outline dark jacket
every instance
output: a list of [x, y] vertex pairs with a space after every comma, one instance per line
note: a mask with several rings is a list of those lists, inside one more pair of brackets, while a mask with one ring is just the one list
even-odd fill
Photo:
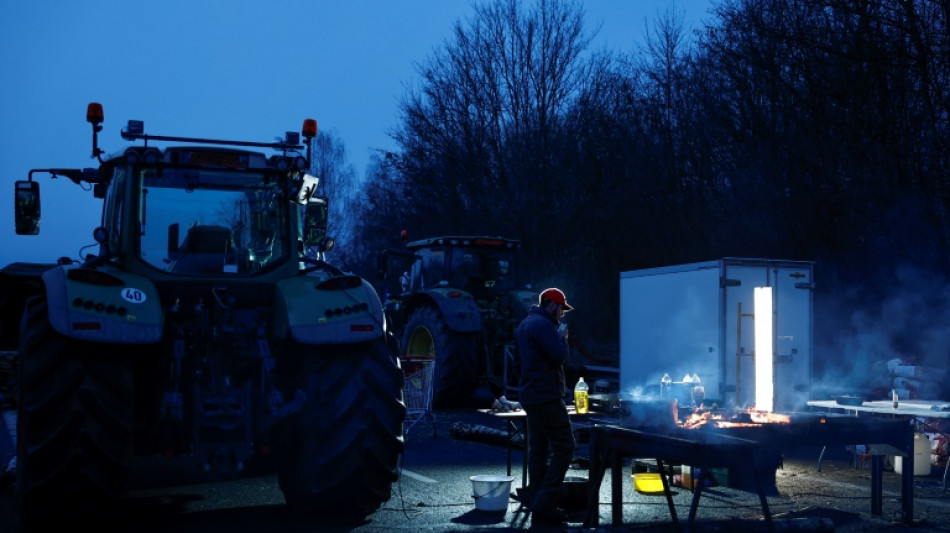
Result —
[[568, 342], [557, 332], [558, 321], [548, 312], [542, 308], [534, 306], [516, 330], [515, 337], [521, 365], [520, 386], [523, 387], [519, 395], [519, 402], [523, 405], [536, 405], [564, 397], [565, 389], [565, 380], [563, 366], [569, 354]]

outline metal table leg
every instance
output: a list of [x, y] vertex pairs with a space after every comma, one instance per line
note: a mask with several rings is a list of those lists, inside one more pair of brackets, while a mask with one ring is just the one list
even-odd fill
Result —
[[508, 422], [508, 437], [506, 449], [507, 453], [507, 464], [506, 475], [511, 476], [512, 458], [512, 452], [513, 440], [514, 431], [516, 427], [514, 421], [510, 420]]
[[512, 470], [512, 458], [513, 436], [520, 433], [524, 438], [524, 445], [522, 467], [522, 479], [521, 488], [528, 486], [528, 470], [527, 465], [528, 461], [529, 445], [527, 435], [527, 419], [525, 418], [524, 425], [520, 429], [513, 419], [508, 419], [508, 434], [506, 464], [506, 475], [511, 476]]
[[612, 521], [612, 526], [621, 526], [623, 522], [622, 495], [622, 457], [612, 449], [608, 451], [608, 460], [610, 465], [612, 477], [611, 482], [611, 499]]
[[914, 453], [912, 436], [908, 448], [908, 456], [902, 458], [901, 491], [901, 500], [902, 522], [908, 524], [913, 522], [914, 475]]
[[884, 457], [880, 455], [872, 455], [871, 462], [871, 515], [882, 515], [882, 493], [883, 485], [882, 478]]
[[528, 421], [525, 417], [523, 428], [524, 445], [522, 457], [523, 457], [522, 468], [522, 486], [529, 486], [528, 460], [530, 449], [530, 443], [528, 437]]
[[943, 476], [943, 490], [946, 491], [948, 490], [948, 472], [950, 472], [950, 458], [948, 458]]
[[585, 528], [590, 528], [597, 529], [599, 525], [600, 488], [606, 468], [606, 462], [603, 454], [601, 438], [598, 432], [592, 430], [589, 443], [590, 457], [588, 494], [587, 503], [587, 513], [583, 524]]
[[660, 458], [656, 458], [656, 461], [664, 491], [665, 496], [670, 512], [673, 524], [678, 526], [678, 519], [670, 488], [669, 481], [666, 474], [665, 466]]
[[775, 533], [776, 529], [772, 519], [771, 513], [761, 478], [760, 463], [754, 459], [755, 462], [753, 471], [755, 486], [759, 497], [767, 527], [770, 533]]

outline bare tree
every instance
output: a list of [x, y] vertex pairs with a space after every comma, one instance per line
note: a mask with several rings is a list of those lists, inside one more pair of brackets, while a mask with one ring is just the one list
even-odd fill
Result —
[[525, 240], [528, 265], [538, 283], [576, 284], [606, 330], [616, 323], [616, 276], [619, 271], [730, 256], [767, 256], [819, 260], [826, 280], [839, 272], [853, 278], [892, 270], [898, 258], [950, 269], [950, 126], [949, 6], [945, 0], [721, 0], [695, 41], [689, 42], [674, 12], [659, 20], [645, 45], [646, 60], [621, 66], [615, 53], [589, 54], [590, 36], [584, 34], [582, 3], [563, 0], [539, 0], [530, 4], [503, 0], [476, 4], [471, 19], [456, 24], [450, 38], [419, 66], [419, 78], [401, 103], [402, 121], [392, 134], [400, 149], [376, 159], [360, 201], [359, 233], [382, 248], [404, 228], [415, 238], [453, 232], [505, 234]]
[[587, 80], [586, 65], [580, 57], [590, 40], [583, 33], [583, 12], [579, 4], [556, 0], [539, 0], [529, 8], [515, 0], [473, 4], [474, 15], [466, 24], [456, 23], [452, 39], [419, 67], [420, 86], [408, 94], [401, 105], [404, 121], [394, 135], [402, 150], [400, 171], [406, 175], [407, 184], [422, 189], [412, 193], [428, 211], [434, 225], [470, 231], [477, 226], [481, 231], [525, 230], [524, 207], [543, 200], [556, 209], [563, 201], [558, 193], [560, 178], [551, 164], [554, 141], [562, 127], [561, 118]]
[[317, 194], [328, 198], [330, 208], [327, 234], [335, 239], [337, 248], [332, 253], [340, 262], [345, 264], [353, 261], [355, 257], [352, 247], [356, 240], [354, 230], [356, 226], [355, 208], [360, 189], [354, 169], [348, 161], [344, 145], [332, 132], [322, 132], [314, 139], [311, 172], [321, 180]]

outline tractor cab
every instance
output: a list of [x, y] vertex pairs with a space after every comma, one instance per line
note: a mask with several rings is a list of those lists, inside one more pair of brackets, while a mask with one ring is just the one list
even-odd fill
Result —
[[[35, 172], [48, 172], [55, 177], [61, 175], [92, 190], [95, 197], [104, 200], [102, 226], [94, 232], [102, 261], [120, 257], [131, 271], [158, 271], [177, 276], [253, 276], [285, 266], [289, 269], [299, 268], [300, 260], [311, 255], [320, 260], [334, 242], [327, 234], [328, 199], [317, 193], [320, 179], [307, 173], [311, 163], [310, 144], [300, 145], [300, 133], [288, 131], [285, 139], [271, 143], [263, 143], [148, 135], [142, 121], [130, 120], [121, 137], [143, 143], [107, 157], [97, 144], [103, 116], [101, 106], [91, 103], [86, 117], [93, 125], [93, 155], [102, 163], [98, 169], [33, 169], [28, 180], [15, 182], [17, 234], [38, 234], [40, 225], [39, 184], [32, 179]], [[316, 121], [306, 120], [302, 132], [308, 140], [316, 135]], [[163, 148], [148, 145], [155, 140], [173, 144]], [[272, 149], [276, 154], [264, 154], [254, 148]]]
[[426, 289], [437, 284], [444, 284], [469, 292], [477, 299], [517, 289], [516, 255], [521, 243], [514, 240], [496, 238], [454, 237], [441, 237], [408, 243], [407, 248], [420, 258], [413, 265], [410, 274], [410, 292]]

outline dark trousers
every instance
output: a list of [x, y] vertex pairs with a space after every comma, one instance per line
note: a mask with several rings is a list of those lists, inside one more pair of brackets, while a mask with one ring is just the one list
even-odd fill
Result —
[[538, 405], [524, 406], [527, 421], [529, 490], [534, 496], [534, 500], [530, 505], [532, 511], [550, 511], [555, 509], [563, 480], [572, 460], [576, 445], [571, 424], [564, 401], [560, 399]]

